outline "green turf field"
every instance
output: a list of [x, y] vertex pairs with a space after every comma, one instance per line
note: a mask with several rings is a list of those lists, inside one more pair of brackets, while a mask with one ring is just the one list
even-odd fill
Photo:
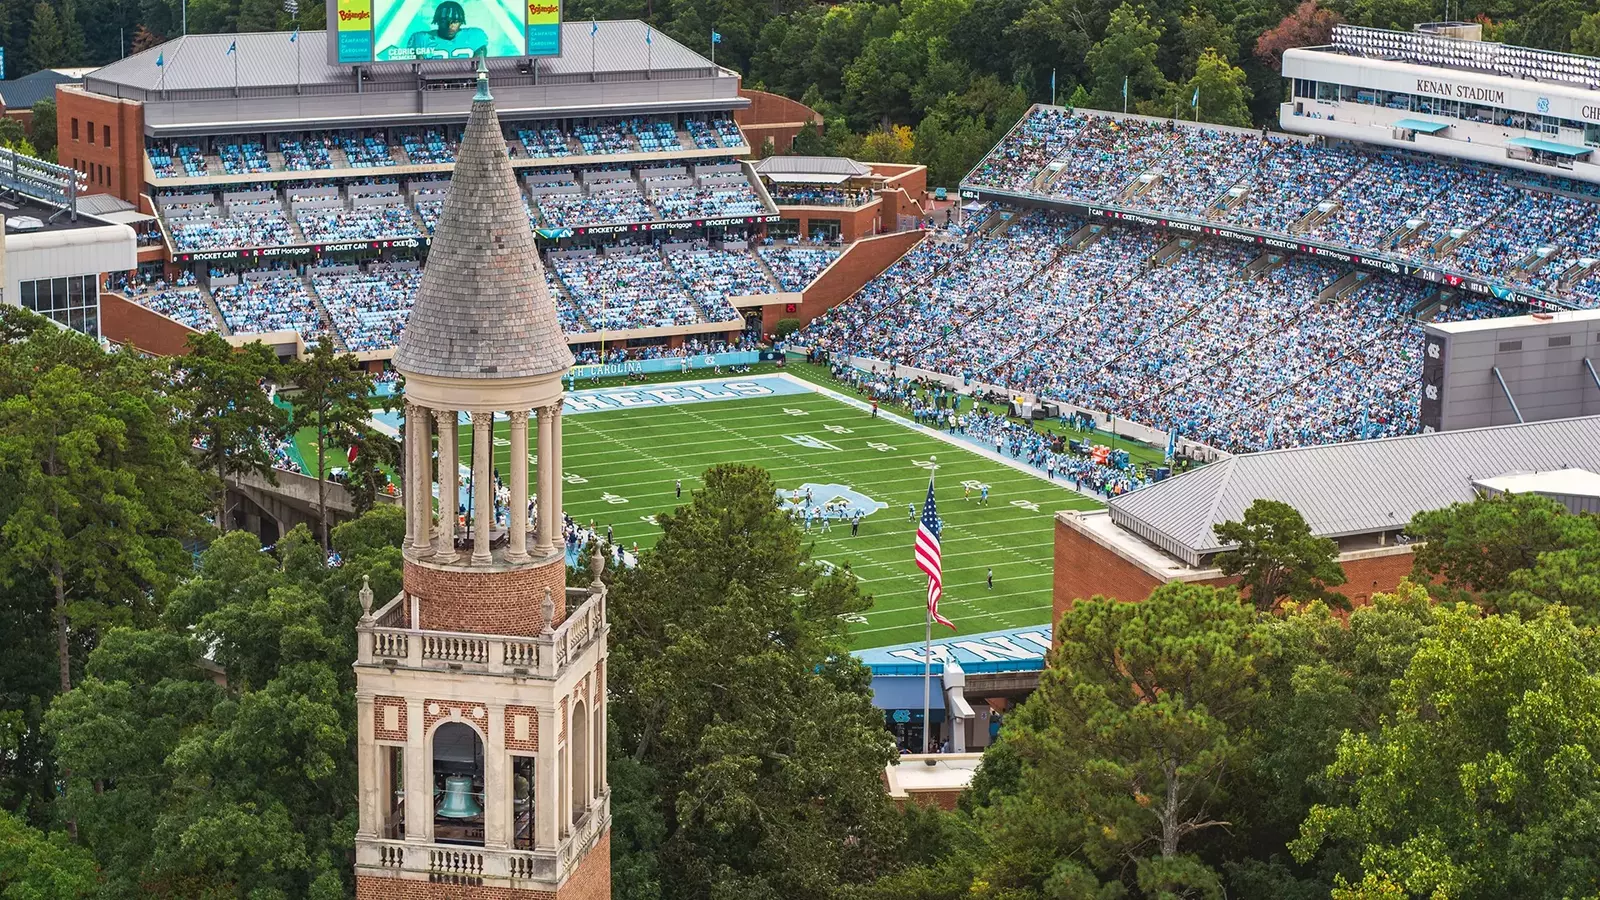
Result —
[[[941, 609], [965, 634], [1042, 623], [1050, 619], [1054, 511], [1096, 507], [1096, 501], [949, 443], [817, 393], [599, 412], [564, 416], [564, 506], [577, 521], [613, 527], [618, 544], [649, 548], [660, 534], [652, 515], [675, 507], [674, 479], [683, 480], [686, 501], [705, 468], [724, 462], [754, 463], [767, 468], [785, 490], [804, 483], [845, 485], [889, 506], [863, 519], [859, 537], [850, 537], [848, 524], [834, 524], [829, 533], [812, 533], [816, 557], [837, 565], [849, 564], [875, 602], [853, 629], [855, 646], [868, 647], [921, 640], [927, 579], [912, 564], [913, 523], [907, 520], [908, 501], [920, 510], [928, 478], [927, 459], [936, 454], [939, 511], [946, 524], [943, 539], [946, 593]], [[964, 480], [990, 484], [990, 505], [963, 499]], [[800, 446], [784, 435], [808, 435], [837, 449]], [[508, 470], [509, 444], [494, 448], [497, 468]], [[994, 589], [985, 586], [986, 568], [994, 567]], [[503, 438], [509, 426], [498, 422], [496, 436]]]

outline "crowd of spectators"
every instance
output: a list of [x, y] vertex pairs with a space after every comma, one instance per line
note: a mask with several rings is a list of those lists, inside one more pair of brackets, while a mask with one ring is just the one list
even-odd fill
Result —
[[592, 155], [603, 155], [638, 152], [638, 148], [620, 123], [613, 121], [589, 120], [574, 126], [574, 134], [585, 154]]
[[381, 130], [375, 130], [369, 133], [338, 132], [335, 137], [339, 147], [344, 151], [349, 168], [358, 168], [392, 167], [397, 164], [390, 151], [387, 139]]
[[225, 213], [215, 204], [176, 204], [163, 207], [164, 211], [200, 213], [196, 215], [167, 216], [168, 228], [176, 250], [186, 252], [236, 248], [283, 246], [293, 243], [291, 227], [280, 202], [275, 197], [230, 201], [225, 204]]
[[538, 197], [535, 202], [544, 223], [553, 227], [634, 223], [651, 221], [654, 217], [648, 204], [636, 189], [572, 194], [548, 194]]
[[282, 136], [278, 137], [278, 148], [283, 157], [286, 171], [303, 171], [326, 170], [332, 168], [331, 147], [332, 143], [326, 134], [312, 134], [303, 138]]
[[679, 277], [688, 293], [698, 302], [709, 321], [727, 321], [738, 317], [726, 298], [774, 293], [777, 289], [750, 252], [718, 249], [698, 249], [691, 251], [678, 251], [665, 254], [666, 258]]
[[643, 152], [657, 152], [683, 150], [683, 146], [677, 131], [670, 122], [663, 120], [648, 120], [636, 118], [629, 120], [629, 127], [635, 136]]
[[412, 164], [440, 164], [455, 163], [457, 142], [447, 137], [445, 128], [429, 127], [418, 130], [409, 130], [401, 132], [400, 137], [402, 148]]
[[198, 144], [176, 141], [170, 143], [157, 141], [148, 146], [148, 155], [157, 178], [202, 177], [208, 175], [208, 169], [203, 151]]
[[346, 208], [296, 209], [295, 218], [307, 240], [318, 243], [324, 242], [389, 239], [421, 236], [421, 232], [409, 206], [396, 196], [393, 203]]
[[655, 191], [652, 196], [655, 204], [664, 219], [684, 219], [756, 215], [765, 211], [760, 200], [746, 182], [716, 187], [682, 187]]
[[839, 254], [835, 251], [820, 248], [786, 244], [763, 246], [758, 249], [759, 254], [778, 279], [781, 290], [788, 292], [797, 292], [802, 290], [824, 270]]
[[[521, 143], [525, 155], [530, 158], [559, 158], [571, 155], [571, 151], [566, 133], [548, 123], [538, 123], [525, 127], [517, 127], [516, 132], [517, 141]], [[515, 144], [511, 144], [512, 154], [515, 155]]]
[[780, 205], [813, 205], [854, 207], [864, 205], [872, 200], [873, 195], [871, 189], [850, 190], [839, 188], [828, 188], [812, 186], [774, 184], [769, 187], [769, 192], [774, 202]]
[[557, 255], [550, 265], [581, 316], [594, 329], [614, 330], [696, 324], [704, 319], [676, 272], [656, 250], [631, 253], [620, 252], [588, 256]]
[[279, 276], [240, 281], [236, 284], [214, 287], [213, 295], [231, 331], [236, 334], [251, 334], [287, 330], [297, 331], [308, 345], [314, 345], [327, 331], [327, 324], [315, 300], [309, 292], [304, 281], [293, 271], [286, 270]]
[[[1421, 328], [1415, 318], [1432, 288], [1415, 280], [1383, 276], [1340, 282], [1350, 270], [1308, 257], [1272, 257], [1242, 245], [1196, 239], [1155, 263], [1170, 235], [1111, 227], [1071, 248], [1065, 241], [1084, 223], [1036, 210], [969, 242], [933, 235], [856, 295], [795, 335], [794, 343], [957, 376], [970, 385], [995, 384], [1094, 409], [1234, 452], [1414, 432], [1419, 404]], [[1450, 313], [1467, 319], [1500, 313], [1494, 305], [1457, 304]]]
[[217, 150], [225, 174], [229, 175], [262, 173], [272, 171], [265, 147], [258, 142], [239, 138], [230, 138], [218, 141]]
[[1473, 277], [1532, 283], [1542, 289], [1563, 292], [1584, 305], [1600, 305], [1592, 287], [1576, 287], [1588, 279], [1562, 281], [1559, 267], [1532, 273], [1518, 267], [1543, 246], [1560, 253], [1599, 212], [1596, 186], [1538, 173], [1501, 170], [1472, 163], [1398, 151], [1360, 150], [1349, 144], [1305, 140], [1266, 133], [1043, 107], [1033, 110], [974, 170], [973, 184], [1042, 194], [1085, 203], [1114, 203], [1337, 243], [1357, 249], [1393, 252]]
[[161, 314], [197, 331], [216, 332], [219, 326], [191, 271], [185, 271], [176, 282], [169, 283], [164, 278], [130, 279], [120, 274], [108, 278], [108, 289], [119, 293], [141, 306]]
[[312, 285], [327, 310], [335, 328], [347, 348], [353, 352], [380, 350], [396, 346], [421, 282], [421, 269], [414, 266], [374, 263], [365, 271], [320, 272], [315, 267], [311, 269]]

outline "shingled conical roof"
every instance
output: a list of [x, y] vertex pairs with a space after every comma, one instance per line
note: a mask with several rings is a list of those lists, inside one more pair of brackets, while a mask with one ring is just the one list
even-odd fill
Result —
[[510, 379], [564, 372], [574, 364], [543, 274], [527, 212], [509, 162], [506, 145], [488, 88], [486, 72], [480, 71], [478, 88], [424, 271], [419, 292], [392, 363], [402, 372], [451, 378]]

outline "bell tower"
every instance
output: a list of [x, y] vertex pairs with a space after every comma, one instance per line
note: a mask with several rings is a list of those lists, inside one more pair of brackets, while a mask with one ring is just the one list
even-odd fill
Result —
[[364, 587], [357, 659], [359, 826], [356, 838], [357, 899], [599, 900], [610, 896], [609, 793], [606, 776], [606, 597], [599, 555], [590, 561], [591, 585], [568, 589], [561, 526], [561, 379], [573, 363], [544, 276], [481, 63], [477, 90], [418, 296], [393, 362], [405, 378], [404, 506], [407, 518], [402, 592], [377, 608]]

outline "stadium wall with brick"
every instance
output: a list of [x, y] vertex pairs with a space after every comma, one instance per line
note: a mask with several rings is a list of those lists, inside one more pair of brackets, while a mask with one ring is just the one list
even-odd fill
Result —
[[88, 177], [88, 193], [110, 193], [138, 207], [144, 184], [144, 130], [143, 107], [139, 103], [86, 92], [78, 85], [61, 85], [56, 88], [58, 160], [62, 165], [71, 165]]
[[109, 340], [119, 344], [134, 347], [146, 353], [158, 355], [179, 355], [187, 352], [187, 341], [195, 331], [176, 321], [139, 305], [118, 294], [101, 293], [100, 332]]
[[[1099, 595], [1122, 601], [1140, 601], [1161, 584], [1177, 582], [1222, 586], [1237, 583], [1237, 578], [1223, 575], [1214, 568], [1190, 569], [1173, 559], [1173, 573], [1158, 576], [1086, 532], [1073, 527], [1058, 517], [1055, 524], [1054, 573], [1052, 596], [1052, 622], [1056, 620], [1078, 600]], [[1369, 602], [1373, 593], [1392, 592], [1413, 570], [1412, 545], [1391, 545], [1341, 553], [1340, 563], [1347, 580], [1338, 590], [1357, 605]], [[1138, 540], [1129, 532], [1127, 540]]]
[[608, 830], [588, 852], [570, 877], [554, 891], [495, 886], [376, 877], [360, 875], [356, 877], [356, 900], [607, 900], [611, 895], [611, 881], [609, 847], [610, 835]]
[[804, 290], [800, 304], [791, 312], [781, 305], [767, 306], [763, 312], [763, 329], [770, 334], [781, 318], [798, 318], [803, 325], [852, 296], [871, 279], [875, 278], [927, 236], [922, 231], [908, 231], [869, 238], [853, 244]]
[[740, 87], [739, 95], [751, 101], [749, 106], [734, 112], [734, 120], [745, 132], [752, 150], [759, 154], [766, 139], [772, 139], [775, 149], [780, 152], [791, 147], [799, 133], [809, 126], [820, 134], [822, 130], [822, 119], [813, 109], [797, 101], [764, 91]]

